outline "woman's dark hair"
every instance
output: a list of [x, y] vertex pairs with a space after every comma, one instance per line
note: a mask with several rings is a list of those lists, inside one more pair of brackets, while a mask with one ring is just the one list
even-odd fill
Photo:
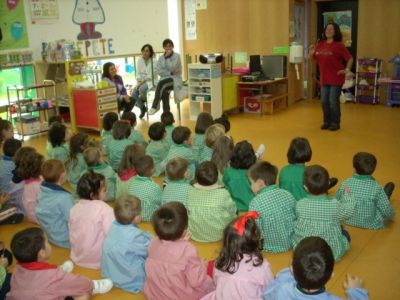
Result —
[[180, 239], [188, 226], [188, 216], [187, 211], [185, 207], [182, 203], [178, 202], [168, 202], [157, 209], [154, 213], [152, 217], [152, 223], [155, 231], [157, 235], [161, 240], [165, 240], [174, 241]]
[[303, 164], [310, 161], [312, 157], [312, 150], [310, 145], [308, 139], [301, 137], [297, 137], [292, 140], [289, 147], [287, 154], [288, 162], [291, 164]]
[[342, 40], [342, 34], [339, 25], [333, 22], [330, 22], [325, 25], [325, 26], [322, 33], [322, 40], [327, 40], [327, 38], [325, 34], [325, 32], [328, 26], [331, 25], [333, 26], [335, 33], [333, 37], [333, 40], [337, 42], [341, 42]]
[[251, 144], [247, 141], [241, 141], [236, 144], [234, 148], [230, 164], [233, 168], [240, 169], [247, 169], [251, 167], [256, 161], [257, 159], [253, 148]]
[[270, 163], [265, 161], [260, 161], [251, 166], [248, 172], [249, 177], [254, 181], [261, 179], [264, 183], [267, 186], [275, 184], [278, 173], [278, 168]]
[[293, 276], [300, 287], [304, 289], [320, 289], [327, 283], [331, 276], [334, 266], [334, 257], [331, 249], [325, 240], [319, 237], [307, 237], [300, 241], [300, 242], [296, 247], [293, 254], [292, 266], [293, 270]]
[[172, 40], [168, 38], [164, 40], [162, 44], [163, 48], [169, 44], [171, 44], [172, 47], [174, 47], [174, 44]]
[[216, 183], [218, 179], [218, 171], [217, 167], [214, 162], [208, 161], [203, 161], [199, 166], [196, 171], [196, 179], [199, 184], [203, 186], [210, 186]]
[[260, 266], [263, 262], [262, 249], [261, 236], [260, 231], [254, 219], [250, 218], [247, 221], [245, 225], [245, 229], [241, 237], [234, 226], [239, 217], [227, 225], [224, 231], [223, 238], [223, 248], [216, 260], [215, 267], [219, 270], [233, 274], [237, 271], [238, 264], [243, 258], [245, 253], [251, 257], [245, 262], [249, 262], [253, 260], [253, 266]]
[[152, 45], [148, 44], [146, 44], [142, 46], [141, 51], [142, 52], [144, 51], [146, 47], [148, 48], [150, 53], [150, 57], [153, 57], [155, 53], [154, 52]]
[[44, 157], [40, 153], [28, 151], [22, 156], [17, 169], [16, 170], [18, 176], [23, 179], [37, 178], [40, 176], [41, 172], [41, 168], [44, 162]]
[[84, 133], [77, 133], [71, 138], [70, 143], [70, 151], [69, 159], [66, 164], [68, 165], [72, 163], [72, 167], [75, 167], [78, 161], [76, 156], [80, 153], [84, 153], [83, 152], [89, 140], [89, 135]]
[[130, 136], [131, 132], [131, 126], [129, 122], [130, 121], [123, 120], [119, 120], [114, 123], [112, 131], [112, 135], [115, 140], [121, 140], [126, 139]]
[[156, 122], [151, 125], [148, 130], [148, 134], [151, 140], [156, 141], [161, 141], [164, 136], [166, 131], [165, 126], [162, 122]]
[[220, 124], [223, 125], [225, 129], [225, 133], [229, 132], [231, 127], [230, 122], [226, 113], [223, 113], [221, 117], [214, 120], [215, 125], [216, 124]]
[[65, 125], [58, 122], [54, 122], [50, 127], [48, 137], [52, 147], [57, 147], [62, 145], [65, 141], [66, 131], [67, 129]]
[[353, 160], [353, 166], [358, 175], [372, 175], [375, 170], [377, 164], [377, 160], [375, 156], [373, 154], [365, 152], [359, 152], [354, 155]]
[[200, 134], [204, 134], [207, 128], [214, 124], [214, 122], [213, 118], [211, 114], [207, 112], [202, 112], [198, 115], [195, 127], [195, 133]]
[[312, 195], [318, 195], [322, 194], [327, 193], [327, 192], [329, 188], [329, 174], [327, 170], [323, 167], [319, 165], [313, 165], [305, 168], [304, 177], [304, 184]]
[[27, 228], [15, 234], [11, 242], [11, 250], [18, 262], [26, 263], [35, 262], [38, 260], [38, 255], [39, 251], [45, 248], [45, 236], [44, 232], [41, 228], [37, 227], [30, 227], [32, 228]]
[[110, 75], [109, 70], [111, 66], [115, 66], [115, 64], [111, 62], [108, 62], [103, 65], [103, 69], [102, 78], [106, 77], [110, 79], [111, 79]]
[[103, 120], [103, 129], [107, 131], [109, 131], [112, 129], [113, 125], [117, 120], [118, 122], [118, 114], [114, 112], [109, 112], [105, 114]]
[[103, 174], [96, 173], [92, 170], [89, 170], [88, 172], [83, 175], [82, 175], [77, 184], [77, 194], [78, 194], [80, 198], [88, 200], [95, 200], [99, 194], [100, 192], [101, 187], [106, 184], [106, 180]]

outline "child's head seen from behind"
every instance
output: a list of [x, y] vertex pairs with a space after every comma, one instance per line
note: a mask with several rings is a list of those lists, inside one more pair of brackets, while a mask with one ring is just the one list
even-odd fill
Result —
[[179, 239], [183, 237], [187, 229], [188, 225], [188, 216], [187, 211], [185, 207], [182, 203], [178, 202], [168, 202], [157, 209], [154, 213], [152, 219], [152, 223], [155, 231], [158, 237], [162, 240], [174, 241]]
[[101, 163], [102, 161], [102, 152], [100, 148], [96, 147], [89, 147], [84, 150], [83, 155], [86, 163], [89, 167], [97, 165]]
[[77, 192], [78, 196], [82, 199], [89, 200], [99, 200], [104, 201], [106, 197], [107, 188], [106, 184], [106, 180], [103, 174], [96, 173], [92, 170], [90, 170], [83, 175], [82, 175], [77, 184]]
[[191, 134], [190, 128], [182, 126], [177, 126], [172, 132], [172, 139], [175, 144], [185, 144], [189, 143]]
[[130, 111], [127, 111], [123, 113], [121, 117], [121, 120], [127, 121], [130, 125], [131, 127], [135, 127], [137, 123], [137, 121], [136, 114]]
[[287, 154], [288, 162], [291, 164], [303, 164], [310, 161], [312, 156], [312, 150], [310, 145], [308, 139], [300, 137], [297, 137], [292, 140], [289, 147]]
[[377, 164], [377, 160], [375, 156], [373, 154], [365, 152], [359, 152], [354, 155], [353, 160], [353, 166], [356, 173], [360, 175], [372, 175], [375, 170]]
[[50, 127], [48, 135], [49, 142], [51, 143], [52, 147], [59, 147], [70, 139], [70, 134], [71, 136], [70, 130], [63, 124], [58, 122], [54, 122]]
[[107, 113], [106, 113], [103, 119], [103, 128], [105, 131], [109, 131], [112, 130], [114, 124], [118, 119], [118, 114], [114, 112], [109, 112]]
[[138, 162], [145, 154], [145, 147], [141, 144], [134, 144], [126, 147], [123, 154], [119, 167], [119, 172], [120, 174], [126, 172], [128, 172], [135, 168], [136, 170], [136, 166]]
[[154, 123], [149, 127], [148, 134], [151, 140], [156, 141], [160, 141], [164, 138], [166, 133], [165, 126], [162, 122], [157, 122], [155, 123]]
[[51, 160], [46, 160], [42, 165], [41, 170], [41, 174], [44, 180], [44, 181], [60, 185], [64, 184], [67, 180], [66, 170], [62, 161], [55, 159], [49, 159]]
[[265, 187], [275, 184], [277, 178], [278, 172], [278, 168], [270, 163], [264, 161], [260, 161], [251, 166], [248, 171], [248, 175], [252, 190], [255, 194]]
[[170, 112], [163, 112], [161, 115], [161, 122], [166, 126], [174, 125], [172, 124], [175, 122], [173, 114]]
[[210, 186], [215, 184], [218, 180], [218, 171], [217, 167], [213, 162], [209, 161], [203, 161], [199, 166], [196, 171], [196, 177], [197, 183], [203, 186]]
[[152, 157], [148, 155], [143, 155], [140, 160], [139, 159], [136, 165], [136, 171], [139, 176], [144, 177], [151, 177], [153, 173], [154, 169], [154, 162]]
[[126, 195], [116, 199], [114, 206], [114, 212], [116, 220], [121, 224], [126, 225], [136, 223], [134, 224], [139, 224], [141, 220], [141, 203], [139, 198], [130, 195]]
[[311, 290], [323, 288], [330, 278], [334, 267], [334, 257], [331, 249], [325, 240], [319, 237], [307, 237], [300, 242], [294, 250], [292, 264], [292, 269], [294, 277], [300, 287], [304, 289]]
[[5, 141], [3, 145], [3, 151], [4, 155], [10, 157], [14, 157], [17, 151], [21, 148], [22, 144], [23, 143], [19, 140], [12, 138], [10, 138]]
[[180, 180], [185, 179], [187, 174], [188, 164], [187, 160], [180, 157], [176, 157], [168, 161], [166, 165], [166, 174], [169, 180]]
[[225, 135], [225, 128], [220, 124], [214, 124], [207, 128], [205, 132], [205, 145], [208, 147], [213, 149], [215, 143], [218, 138], [219, 137]]
[[227, 114], [224, 113], [221, 117], [214, 120], [215, 125], [216, 124], [220, 124], [223, 125], [225, 129], [225, 133], [228, 133], [230, 131], [231, 125], [229, 120]]
[[77, 155], [80, 153], [84, 153], [83, 152], [87, 146], [89, 141], [89, 137], [87, 134], [83, 133], [78, 133], [71, 137], [70, 142], [70, 159], [73, 160], [77, 159]]
[[29, 263], [39, 261], [44, 261], [48, 259], [51, 255], [51, 247], [44, 232], [41, 228], [37, 227], [33, 227], [31, 228], [27, 228], [15, 234], [11, 242], [11, 249], [13, 254], [19, 263]]
[[20, 178], [27, 180], [25, 179], [38, 178], [41, 174], [41, 169], [44, 162], [44, 156], [39, 153], [31, 151], [27, 151], [21, 158], [19, 162], [19, 166], [17, 169], [17, 173]]
[[224, 231], [223, 238], [223, 247], [216, 261], [215, 267], [222, 271], [232, 274], [237, 271], [237, 263], [240, 262], [245, 254], [250, 255], [253, 259], [253, 266], [258, 266], [262, 264], [263, 260], [262, 252], [261, 235], [260, 231], [255, 221], [258, 216], [257, 212], [251, 211], [229, 223]]
[[211, 114], [207, 112], [202, 112], [198, 115], [195, 127], [195, 133], [198, 134], [204, 134], [207, 128], [208, 128], [215, 123]]
[[251, 144], [247, 141], [241, 141], [236, 144], [234, 148], [230, 164], [233, 168], [238, 169], [248, 169], [255, 163], [257, 159], [253, 148]]
[[304, 184], [308, 192], [313, 195], [317, 195], [326, 194], [329, 188], [329, 174], [327, 170], [323, 167], [319, 165], [314, 165], [306, 167], [304, 174]]
[[126, 139], [130, 136], [131, 132], [131, 127], [129, 122], [124, 120], [118, 120], [120, 121], [116, 121], [113, 126], [112, 131], [113, 138], [116, 140], [121, 140]]

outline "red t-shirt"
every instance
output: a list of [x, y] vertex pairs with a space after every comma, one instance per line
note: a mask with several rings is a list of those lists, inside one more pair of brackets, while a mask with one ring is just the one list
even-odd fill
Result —
[[337, 72], [341, 70], [345, 69], [347, 61], [352, 57], [350, 53], [347, 49], [342, 42], [336, 42], [328, 43], [325, 41], [321, 41], [316, 45], [314, 57], [319, 65], [320, 75], [320, 85], [335, 85], [340, 86], [344, 84], [345, 78], [345, 74], [338, 75]]

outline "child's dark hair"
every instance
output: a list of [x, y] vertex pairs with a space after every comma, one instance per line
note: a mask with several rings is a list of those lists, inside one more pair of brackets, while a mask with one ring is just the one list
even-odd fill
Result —
[[195, 133], [198, 134], [204, 134], [207, 128], [211, 126], [214, 122], [213, 118], [211, 114], [207, 112], [202, 112], [198, 115], [195, 127]]
[[1, 144], [4, 140], [3, 133], [3, 131], [11, 130], [9, 129], [12, 128], [12, 123], [10, 121], [2, 119], [0, 119], [0, 142]]
[[8, 156], [9, 157], [14, 157], [16, 152], [22, 147], [22, 142], [19, 140], [12, 138], [10, 139], [9, 139], [4, 142], [3, 149], [4, 155]]
[[225, 129], [225, 133], [229, 132], [231, 127], [230, 120], [229, 122], [228, 116], [225, 112], [221, 117], [214, 120], [215, 125], [216, 124], [220, 124], [223, 125]]
[[156, 141], [161, 141], [164, 136], [166, 131], [165, 129], [165, 125], [161, 122], [156, 122], [151, 125], [148, 130], [148, 134], [151, 140]]
[[67, 130], [66, 126], [63, 124], [58, 122], [54, 122], [51, 126], [49, 130], [48, 139], [49, 137], [49, 142], [51, 143], [52, 147], [56, 147], [60, 146], [64, 143], [65, 143], [66, 132]]
[[175, 122], [173, 114], [170, 112], [163, 112], [161, 115], [161, 122], [166, 126], [171, 125]]
[[134, 168], [136, 169], [136, 164], [137, 166], [138, 161], [140, 161], [145, 154], [145, 147], [141, 144], [133, 144], [126, 147], [122, 156], [118, 171], [119, 171], [119, 174], [130, 171]]
[[308, 190], [312, 195], [318, 195], [322, 194], [327, 193], [327, 192], [329, 188], [329, 175], [327, 170], [323, 167], [319, 165], [313, 165], [305, 168], [304, 177], [304, 184]]
[[99, 195], [101, 188], [106, 184], [106, 180], [103, 174], [96, 173], [92, 170], [89, 170], [88, 172], [83, 175], [82, 175], [77, 184], [77, 193], [80, 198], [88, 200], [96, 200]]
[[41, 169], [44, 162], [44, 156], [39, 153], [35, 152], [27, 152], [21, 159], [18, 166], [17, 171], [18, 176], [22, 178], [23, 179], [37, 178], [39, 177], [41, 173]]
[[278, 173], [278, 168], [270, 163], [264, 161], [260, 161], [255, 163], [255, 164], [251, 166], [248, 172], [249, 176], [253, 181], [258, 181], [256, 180], [261, 179], [263, 181], [266, 186], [272, 185], [276, 183], [276, 181]]
[[116, 140], [121, 140], [126, 139], [130, 136], [131, 132], [131, 126], [129, 122], [130, 121], [120, 120], [118, 121], [116, 121], [113, 126], [112, 131], [113, 138]]
[[131, 127], [135, 126], [137, 122], [136, 114], [134, 112], [128, 111], [126, 111], [122, 114], [121, 119], [121, 120], [128, 121]]
[[39, 251], [45, 248], [45, 236], [44, 232], [41, 228], [37, 227], [30, 227], [32, 228], [27, 228], [15, 234], [11, 241], [11, 250], [18, 262], [26, 263], [35, 262], [38, 260], [38, 255]]
[[191, 135], [191, 131], [188, 127], [182, 126], [176, 126], [172, 132], [172, 139], [175, 144], [182, 144], [189, 139], [190, 135]]
[[48, 121], [48, 125], [50, 126], [54, 123], [56, 123], [54, 122], [63, 123], [63, 119], [61, 115], [54, 115], [50, 117]]
[[185, 178], [185, 174], [187, 171], [188, 165], [188, 161], [185, 159], [180, 157], [176, 157], [168, 161], [165, 168], [166, 172], [166, 174], [169, 180], [178, 180], [183, 179]]
[[73, 168], [77, 163], [77, 156], [79, 153], [83, 153], [89, 141], [89, 135], [84, 133], [77, 133], [71, 138], [70, 143], [69, 156], [70, 156], [68, 161], [67, 164], [72, 164]]
[[25, 146], [21, 148], [15, 153], [14, 160], [16, 166], [19, 167], [22, 161], [26, 156], [33, 155], [35, 152], [36, 154], [36, 149], [32, 147], [28, 146]]
[[300, 241], [300, 242], [294, 250], [292, 263], [293, 273], [295, 279], [300, 287], [306, 289], [318, 289], [323, 287], [330, 279], [334, 266], [334, 257], [331, 249], [325, 240], [319, 237], [307, 237]]
[[289, 147], [287, 154], [288, 162], [291, 164], [303, 164], [310, 161], [312, 156], [312, 150], [310, 145], [308, 139], [301, 137], [297, 137], [292, 140]]
[[375, 170], [377, 164], [377, 160], [376, 158], [373, 154], [365, 152], [359, 152], [354, 155], [353, 160], [353, 166], [357, 174], [362, 175], [372, 175]]
[[55, 159], [49, 159], [44, 162], [41, 167], [41, 176], [42, 174], [44, 180], [48, 182], [55, 183], [57, 183], [60, 178], [61, 174], [66, 171], [63, 162], [59, 160]]
[[152, 171], [154, 167], [154, 162], [152, 157], [148, 155], [143, 155], [139, 161], [138, 159], [136, 166], [136, 170], [138, 175], [144, 177], [149, 177], [152, 175]]
[[247, 169], [249, 168], [255, 163], [257, 159], [253, 148], [251, 144], [247, 141], [241, 141], [236, 144], [234, 148], [230, 164], [233, 168], [238, 169]]
[[242, 236], [239, 235], [234, 225], [241, 217], [239, 217], [227, 225], [224, 231], [223, 238], [223, 247], [215, 263], [215, 267], [219, 270], [232, 274], [237, 271], [238, 264], [243, 258], [245, 253], [251, 257], [245, 262], [253, 261], [253, 266], [260, 266], [263, 262], [261, 239], [260, 231], [254, 219], [250, 217], [247, 221]]
[[109, 131], [113, 128], [113, 124], [117, 121], [118, 121], [118, 114], [114, 112], [109, 112], [105, 114], [103, 120], [103, 128], [105, 131]]
[[216, 183], [218, 179], [218, 171], [217, 167], [213, 162], [209, 161], [203, 161], [199, 166], [196, 171], [196, 179], [199, 184], [203, 186], [210, 186]]
[[152, 217], [152, 223], [155, 231], [157, 235], [161, 240], [165, 240], [174, 241], [180, 239], [188, 226], [188, 216], [187, 211], [185, 207], [182, 203], [173, 201], [165, 204], [158, 208], [154, 213]]
[[141, 203], [139, 199], [139, 198], [130, 195], [126, 195], [116, 199], [114, 206], [114, 212], [116, 220], [121, 224], [126, 225], [131, 224], [136, 216], [140, 215], [141, 211]]

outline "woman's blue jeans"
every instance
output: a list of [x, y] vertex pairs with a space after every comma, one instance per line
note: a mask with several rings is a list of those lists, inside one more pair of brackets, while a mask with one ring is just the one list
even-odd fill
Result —
[[137, 90], [137, 86], [135, 87], [133, 91], [132, 96], [136, 101], [136, 105], [141, 109], [142, 109], [146, 108], [144, 106], [143, 100], [147, 101], [147, 95], [148, 87], [147, 83], [143, 83]]
[[321, 88], [321, 101], [323, 112], [323, 123], [329, 125], [335, 125], [340, 126], [341, 115], [340, 108], [340, 98], [342, 87], [343, 86], [324, 85]]

